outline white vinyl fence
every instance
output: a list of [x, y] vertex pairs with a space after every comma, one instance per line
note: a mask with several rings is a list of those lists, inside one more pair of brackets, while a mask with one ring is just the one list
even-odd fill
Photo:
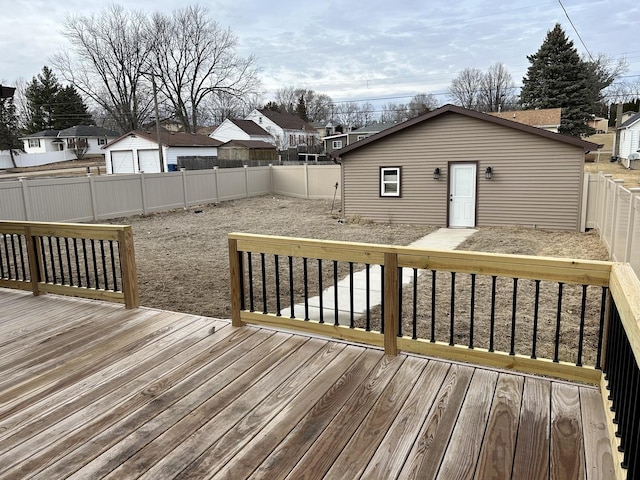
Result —
[[147, 174], [113, 175], [59, 178], [28, 179], [0, 182], [0, 220], [29, 221], [76, 222], [95, 221], [200, 205], [269, 194], [279, 194], [311, 199], [340, 198], [340, 190], [334, 185], [340, 180], [340, 167], [336, 165], [299, 165], [295, 166], [277, 166], [232, 168]]
[[640, 188], [625, 188], [622, 180], [613, 179], [612, 175], [594, 174], [585, 174], [589, 179], [585, 181], [587, 202], [586, 213], [586, 228], [598, 228], [601, 239], [606, 246], [613, 261], [630, 263], [636, 274], [640, 277]]

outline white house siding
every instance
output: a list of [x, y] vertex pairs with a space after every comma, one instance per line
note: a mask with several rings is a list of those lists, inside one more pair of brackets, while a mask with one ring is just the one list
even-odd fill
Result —
[[[578, 230], [584, 154], [581, 148], [488, 122], [451, 113], [406, 129], [346, 155], [343, 159], [343, 211], [346, 216], [357, 215], [380, 222], [428, 224], [447, 226], [448, 196], [448, 169], [451, 162], [475, 161], [478, 165], [476, 224], [480, 226], [497, 225], [521, 225], [560, 230]], [[380, 197], [379, 168], [384, 167], [401, 167], [401, 197]], [[487, 181], [483, 174], [489, 165], [493, 170], [493, 178]], [[433, 180], [434, 168], [440, 168], [440, 180]]]
[[630, 126], [629, 128], [622, 130], [620, 145], [619, 155], [621, 158], [628, 159], [630, 154], [635, 152], [640, 149], [640, 121], [635, 124]]

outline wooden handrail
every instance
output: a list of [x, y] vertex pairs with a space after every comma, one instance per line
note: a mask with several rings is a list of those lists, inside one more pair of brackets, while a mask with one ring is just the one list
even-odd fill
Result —
[[[135, 308], [139, 306], [139, 297], [132, 228], [125, 225], [110, 225], [67, 223], [0, 221], [0, 234], [23, 237], [26, 242], [26, 257], [22, 255], [21, 246], [16, 255], [16, 248], [12, 247], [14, 256], [19, 255], [21, 263], [27, 263], [28, 278], [0, 278], [0, 286], [31, 290], [34, 295], [42, 293], [52, 293], [125, 303], [126, 308]], [[120, 275], [121, 284], [116, 290], [110, 286], [106, 289], [88, 286], [87, 278], [84, 285], [73, 285], [63, 281], [47, 281], [45, 264], [46, 252], [42, 251], [41, 245], [42, 239], [47, 237], [69, 240], [73, 242], [81, 241], [114, 242], [118, 244]], [[67, 257], [67, 274], [73, 279], [74, 269], [70, 266], [71, 260]], [[116, 282], [116, 263], [112, 263], [112, 282]], [[76, 263], [76, 279], [80, 280], [80, 273]], [[65, 271], [64, 265], [58, 265], [63, 275]], [[65, 253], [70, 256], [70, 252], [65, 242]], [[12, 265], [17, 276], [18, 266]], [[60, 243], [57, 243], [58, 252], [60, 255]], [[105, 278], [109, 273], [102, 271]], [[48, 261], [56, 263], [50, 257]], [[75, 249], [78, 243], [73, 243]]]

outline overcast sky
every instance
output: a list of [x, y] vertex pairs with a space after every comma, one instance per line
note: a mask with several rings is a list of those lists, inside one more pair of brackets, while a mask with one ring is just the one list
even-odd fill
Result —
[[[503, 62], [518, 86], [529, 64], [526, 56], [536, 52], [548, 31], [559, 21], [581, 54], [586, 52], [558, 1], [526, 0], [497, 1], [405, 0], [298, 1], [284, 0], [211, 0], [200, 4], [208, 7], [211, 15], [220, 25], [231, 28], [238, 37], [240, 55], [256, 55], [267, 100], [275, 89], [286, 86], [306, 88], [330, 95], [335, 101], [362, 100], [405, 102], [418, 92], [434, 93], [442, 104], [449, 100], [444, 93], [451, 80], [466, 66], [484, 69], [497, 62]], [[59, 31], [67, 13], [86, 15], [97, 14], [107, 5], [103, 0], [0, 0], [0, 79], [10, 84], [19, 78], [29, 80], [41, 71], [53, 53], [68, 46]], [[629, 68], [625, 76], [640, 76], [640, 41], [637, 37], [640, 2], [628, 0], [562, 0], [565, 8], [591, 54], [603, 53], [615, 58], [626, 57]], [[129, 8], [150, 12], [156, 10], [169, 12], [189, 3], [166, 0], [133, 0], [122, 4]]]

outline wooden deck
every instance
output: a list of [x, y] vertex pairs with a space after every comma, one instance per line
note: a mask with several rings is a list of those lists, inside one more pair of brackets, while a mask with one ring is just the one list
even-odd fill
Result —
[[121, 479], [210, 478], [346, 478], [440, 478], [587, 479], [612, 478], [612, 460], [600, 393], [594, 388], [443, 362], [410, 355], [387, 357], [378, 349], [255, 327], [234, 328], [226, 321], [150, 309], [125, 310], [122, 306], [96, 301], [50, 296], [33, 297], [29, 293], [0, 289], [0, 479], [115, 478]]

